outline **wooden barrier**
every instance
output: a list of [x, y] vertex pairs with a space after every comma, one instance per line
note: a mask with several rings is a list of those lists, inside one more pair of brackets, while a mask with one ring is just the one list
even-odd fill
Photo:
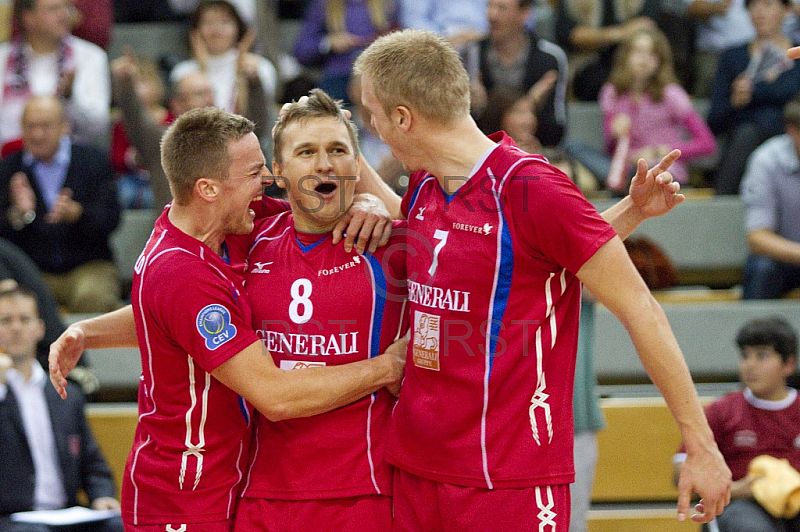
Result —
[[119, 497], [126, 461], [132, 445], [136, 426], [138, 419], [138, 410], [136, 404], [127, 403], [119, 404], [91, 404], [87, 406], [87, 420], [112, 471]]

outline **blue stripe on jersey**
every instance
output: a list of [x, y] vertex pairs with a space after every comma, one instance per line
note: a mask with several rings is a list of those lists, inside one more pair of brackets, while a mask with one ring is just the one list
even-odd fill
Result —
[[421, 187], [425, 183], [427, 179], [423, 179], [417, 186], [412, 193], [408, 208], [408, 213], [410, 213], [414, 206], [420, 192]]
[[244, 399], [241, 395], [238, 398], [240, 408], [245, 420], [248, 426], [250, 423], [250, 416]]
[[501, 211], [502, 223], [502, 230], [500, 252], [501, 256], [496, 290], [494, 296], [493, 311], [491, 319], [490, 338], [490, 361], [489, 374], [491, 374], [497, 343], [499, 337], [503, 317], [508, 301], [510, 291], [514, 261], [513, 252], [513, 244], [507, 222]]
[[304, 245], [296, 236], [296, 240], [302, 252], [306, 253], [310, 251], [323, 242], [329, 235], [326, 235], [317, 241], [308, 245]]
[[375, 306], [372, 323], [371, 340], [371, 344], [369, 350], [369, 357], [371, 358], [380, 354], [380, 338], [387, 293], [387, 284], [381, 263], [376, 257], [369, 253], [364, 254], [370, 265], [374, 282]]

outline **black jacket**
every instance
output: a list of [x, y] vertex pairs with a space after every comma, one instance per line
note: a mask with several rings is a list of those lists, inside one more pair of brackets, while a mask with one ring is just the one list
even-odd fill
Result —
[[[54, 440], [67, 500], [66, 507], [77, 505], [77, 492], [82, 488], [92, 500], [101, 497], [116, 497], [116, 491], [110, 470], [87, 423], [84, 412], [85, 401], [78, 387], [68, 382], [66, 401], [61, 399], [49, 382], [45, 382], [45, 395], [54, 434]], [[33, 509], [35, 473], [33, 461], [24, 428], [16, 397], [9, 386], [5, 399], [0, 402], [0, 492], [0, 516], [20, 511], [29, 511]]]

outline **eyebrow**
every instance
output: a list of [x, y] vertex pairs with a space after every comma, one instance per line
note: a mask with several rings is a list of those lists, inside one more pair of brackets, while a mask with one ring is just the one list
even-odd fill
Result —
[[[315, 147], [316, 145], [315, 143], [307, 142], [302, 143], [298, 144], [293, 147], [293, 151], [296, 151], [311, 147]], [[326, 146], [343, 147], [350, 149], [348, 144], [340, 140], [336, 140], [332, 142], [326, 143]]]

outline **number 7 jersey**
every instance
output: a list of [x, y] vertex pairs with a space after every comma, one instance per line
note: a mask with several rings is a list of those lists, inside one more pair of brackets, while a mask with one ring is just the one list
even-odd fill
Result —
[[504, 133], [491, 138], [500, 142], [480, 159], [465, 184], [452, 197], [445, 194], [436, 177], [422, 172], [414, 173], [401, 207], [408, 220], [408, 284], [411, 337], [403, 387], [391, 421], [387, 455], [393, 464], [420, 477], [452, 484], [490, 488], [514, 488], [571, 483], [573, 479], [572, 454], [573, 432], [572, 395], [581, 288], [575, 273], [615, 233], [571, 181], [542, 157], [521, 152]]
[[[293, 370], [350, 363], [379, 355], [407, 330], [404, 222], [395, 222], [395, 232], [388, 245], [373, 253], [346, 252], [342, 243], [333, 246], [330, 234], [313, 235], [296, 232], [290, 212], [259, 222], [254, 233], [247, 272], [246, 288], [252, 304], [254, 328], [280, 369]], [[272, 422], [260, 415], [257, 420], [252, 463], [245, 482], [244, 497], [299, 500], [391, 494], [391, 469], [384, 458], [385, 434], [395, 400], [385, 388], [358, 401], [330, 412], [306, 418]]]

